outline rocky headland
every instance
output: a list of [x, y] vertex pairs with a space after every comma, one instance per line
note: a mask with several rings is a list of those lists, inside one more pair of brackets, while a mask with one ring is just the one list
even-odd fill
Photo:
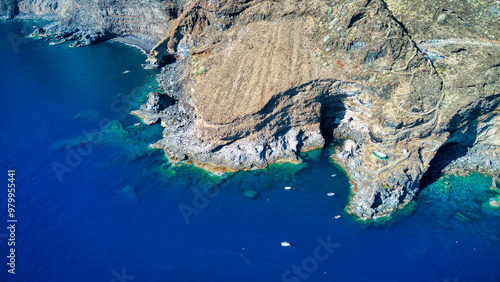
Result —
[[[152, 145], [164, 150], [172, 161], [190, 160], [199, 166], [215, 171], [232, 171], [261, 168], [276, 162], [301, 162], [300, 153], [322, 148], [334, 139], [337, 152], [331, 156], [346, 170], [353, 185], [348, 210], [364, 220], [390, 214], [410, 202], [418, 192], [422, 178], [434, 171], [458, 174], [473, 171], [496, 175], [500, 174], [500, 29], [500, 5], [497, 1], [391, 0], [298, 1], [232, 0], [202, 1], [118, 0], [114, 1], [52, 0], [9, 1], [0, 2], [1, 19], [32, 17], [57, 19], [52, 23], [35, 30], [33, 36], [45, 37], [56, 42], [72, 41], [75, 48], [113, 39], [140, 46], [149, 53], [145, 67], [162, 69], [158, 79], [162, 90], [149, 94], [147, 103], [133, 113], [149, 124], [161, 122], [164, 138]], [[467, 149], [454, 151], [456, 144]]]

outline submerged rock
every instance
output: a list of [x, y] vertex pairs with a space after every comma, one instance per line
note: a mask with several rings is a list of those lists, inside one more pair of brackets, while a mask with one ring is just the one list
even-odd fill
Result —
[[244, 196], [248, 198], [254, 199], [258, 194], [258, 192], [253, 190], [245, 190], [244, 192]]
[[130, 193], [135, 194], [137, 189], [135, 187], [128, 185], [121, 191], [128, 193]]
[[82, 112], [74, 116], [75, 119], [95, 120], [101, 117], [101, 113], [99, 111], [93, 110], [88, 110], [83, 112]]
[[494, 197], [489, 200], [489, 205], [493, 208], [500, 208], [500, 195], [499, 195], [495, 197]]

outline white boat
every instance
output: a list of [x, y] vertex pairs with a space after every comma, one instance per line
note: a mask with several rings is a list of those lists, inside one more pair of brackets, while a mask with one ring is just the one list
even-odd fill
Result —
[[288, 186], [283, 189], [287, 190], [291, 190], [289, 189], [293, 188]]
[[282, 243], [281, 241], [281, 246], [284, 247], [291, 247], [291, 244], [285, 241], [283, 241]]
[[332, 192], [331, 193], [327, 193], [327, 196], [333, 196], [336, 194]]

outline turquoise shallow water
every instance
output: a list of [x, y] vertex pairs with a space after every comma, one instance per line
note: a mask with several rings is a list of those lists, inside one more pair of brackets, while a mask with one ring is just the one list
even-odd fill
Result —
[[[348, 180], [329, 162], [327, 149], [301, 167], [292, 165], [274, 166], [266, 170], [240, 173], [222, 179], [191, 167], [173, 167], [167, 164], [162, 152], [148, 149], [147, 145], [161, 137], [161, 128], [157, 126], [134, 126], [139, 121], [129, 114], [155, 85], [155, 72], [140, 69], [145, 56], [135, 50], [112, 42], [72, 50], [65, 45], [49, 46], [44, 40], [20, 39], [16, 35], [25, 35], [31, 31], [33, 22], [12, 22], [0, 24], [0, 126], [2, 130], [0, 170], [7, 182], [7, 169], [16, 169], [16, 215], [18, 219], [16, 230], [16, 275], [7, 274], [6, 258], [8, 251], [5, 235], [7, 190], [0, 188], [1, 227], [0, 234], [0, 281], [335, 281], [500, 281], [500, 212], [484, 205], [495, 193], [488, 190], [491, 179], [480, 175], [463, 178], [450, 177], [436, 182], [423, 190], [411, 215], [400, 215], [384, 225], [358, 223], [343, 212], [349, 195]], [[250, 199], [243, 194], [247, 190], [258, 191], [257, 197]], [[281, 241], [291, 242], [293, 248], [281, 247]], [[11, 45], [11, 38], [19, 40], [20, 45]]]

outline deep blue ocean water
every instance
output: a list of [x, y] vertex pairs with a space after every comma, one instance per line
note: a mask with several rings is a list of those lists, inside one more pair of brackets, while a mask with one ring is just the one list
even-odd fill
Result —
[[[479, 175], [443, 178], [423, 190], [411, 215], [402, 215], [385, 224], [360, 224], [344, 212], [350, 190], [347, 179], [328, 159], [328, 149], [310, 158], [304, 166], [284, 165], [261, 171], [239, 173], [222, 179], [188, 166], [174, 167], [167, 163], [162, 152], [148, 149], [148, 145], [161, 137], [161, 127], [137, 125], [138, 119], [129, 115], [155, 86], [155, 71], [144, 71], [140, 65], [146, 57], [138, 51], [115, 43], [105, 43], [83, 48], [71, 49], [65, 44], [49, 46], [46, 41], [24, 38], [37, 22], [11, 21], [0, 25], [0, 181], [5, 185], [0, 190], [0, 281], [282, 281], [370, 281], [500, 281], [500, 212], [487, 207], [487, 200], [496, 195], [489, 190], [491, 178]], [[7, 183], [9, 169], [16, 169], [16, 275], [8, 274]], [[244, 196], [244, 190], [256, 190], [259, 194], [253, 199]], [[291, 242], [293, 248], [281, 247], [281, 241]]]

